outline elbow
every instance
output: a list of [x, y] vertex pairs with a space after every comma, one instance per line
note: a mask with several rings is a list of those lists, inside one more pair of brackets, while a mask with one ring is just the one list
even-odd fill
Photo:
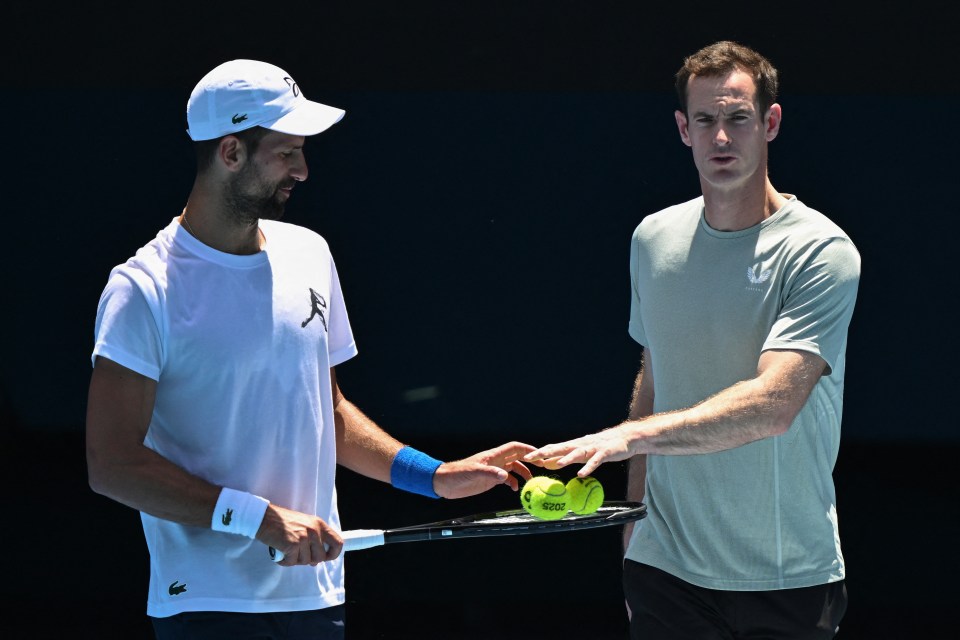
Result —
[[88, 456], [87, 471], [87, 479], [89, 488], [95, 493], [102, 495], [108, 495], [107, 484], [102, 473], [91, 464]]
[[769, 436], [780, 436], [785, 434], [789, 431], [795, 420], [798, 412], [792, 408], [785, 408], [775, 412], [771, 417], [772, 418], [769, 425]]
[[770, 436], [780, 436], [786, 434], [789, 430], [792, 424], [792, 420], [786, 420], [782, 419], [774, 422], [771, 428]]
[[87, 464], [87, 477], [88, 485], [93, 492], [108, 497], [112, 497], [113, 493], [111, 486], [110, 479], [112, 475], [102, 456], [95, 451], [88, 448], [86, 456]]

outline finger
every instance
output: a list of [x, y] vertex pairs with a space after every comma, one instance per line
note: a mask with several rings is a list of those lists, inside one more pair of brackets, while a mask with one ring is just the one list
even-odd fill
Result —
[[494, 451], [498, 451], [502, 454], [518, 455], [530, 452], [537, 448], [533, 446], [519, 441], [512, 441], [495, 448]]
[[301, 538], [295, 552], [294, 564], [298, 565], [309, 564], [311, 563], [311, 553], [310, 546], [311, 546], [309, 538]]
[[312, 566], [314, 566], [326, 560], [328, 555], [327, 550], [327, 545], [318, 538], [315, 540], [311, 540], [309, 546], [310, 554], [308, 563]]
[[505, 469], [495, 466], [489, 467], [493, 472], [496, 478], [498, 483], [507, 483], [511, 477], [509, 473]]
[[526, 462], [531, 462], [535, 463], [540, 460], [544, 459], [543, 450], [541, 449], [535, 449], [535, 450], [526, 454], [521, 459]]
[[324, 541], [325, 556], [324, 560], [328, 561], [336, 559], [341, 554], [343, 547], [343, 542], [332, 536]]
[[491, 464], [496, 464], [495, 460], [503, 464], [515, 460], [521, 456], [530, 452], [536, 448], [531, 445], [514, 441], [489, 450], [485, 453], [485, 457], [489, 460]]
[[295, 563], [295, 554], [289, 551], [284, 553], [284, 557], [276, 564], [283, 566], [292, 566], [297, 563]]
[[571, 462], [564, 462], [564, 457], [553, 457], [542, 460], [539, 465], [548, 470], [557, 470], [567, 466]]
[[580, 470], [579, 470], [577, 475], [582, 478], [589, 476], [603, 461], [603, 457], [599, 452], [594, 454]]
[[532, 473], [527, 466], [522, 463], [518, 461], [510, 462], [507, 468], [508, 470], [521, 476], [525, 480], [530, 480], [532, 477]]
[[552, 444], [542, 447], [524, 455], [521, 459], [526, 462], [535, 462], [538, 460], [544, 460], [553, 458], [557, 458], [566, 454], [573, 448], [569, 445]]

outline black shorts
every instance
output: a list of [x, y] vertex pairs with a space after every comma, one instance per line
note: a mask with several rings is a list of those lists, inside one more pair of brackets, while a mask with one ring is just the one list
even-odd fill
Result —
[[208, 611], [183, 613], [169, 617], [151, 619], [157, 640], [242, 640], [247, 639], [268, 640], [343, 640], [345, 636], [345, 605], [316, 610], [268, 613], [241, 613]]
[[843, 581], [810, 587], [764, 591], [727, 591], [708, 589], [692, 585], [661, 570], [625, 559], [623, 577], [624, 593], [631, 613], [630, 636], [631, 640], [732, 640], [739, 639], [826, 640], [834, 637], [847, 606], [846, 588]]

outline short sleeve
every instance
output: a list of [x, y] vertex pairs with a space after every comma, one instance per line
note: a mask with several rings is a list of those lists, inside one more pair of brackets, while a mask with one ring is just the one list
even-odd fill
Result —
[[163, 351], [160, 330], [154, 313], [141, 289], [123, 271], [115, 271], [110, 277], [99, 302], [95, 326], [95, 344], [91, 358], [93, 364], [99, 355], [154, 380], [159, 380], [162, 364]]
[[762, 349], [799, 349], [814, 352], [821, 356], [832, 370], [845, 349], [847, 332], [855, 305], [860, 277], [860, 256], [852, 242], [845, 238], [832, 238], [813, 253], [791, 284], [785, 295], [784, 304], [764, 344]]
[[630, 336], [637, 342], [642, 345], [646, 344], [646, 334], [642, 320], [642, 310], [639, 283], [640, 255], [639, 226], [631, 238], [629, 267], [630, 271], [631, 299], [628, 331]]
[[338, 275], [334, 261], [331, 256], [330, 260], [331, 266], [331, 277], [330, 290], [332, 299], [331, 304], [331, 317], [329, 325], [328, 347], [331, 368], [344, 362], [355, 356], [358, 352], [352, 332]]

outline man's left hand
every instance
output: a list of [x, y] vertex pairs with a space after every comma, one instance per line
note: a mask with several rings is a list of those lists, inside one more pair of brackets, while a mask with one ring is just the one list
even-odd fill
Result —
[[535, 450], [533, 446], [514, 441], [476, 454], [458, 461], [444, 463], [436, 470], [433, 481], [434, 490], [441, 498], [460, 498], [480, 494], [499, 484], [506, 484], [514, 491], [518, 491], [519, 483], [515, 474], [528, 481], [532, 476], [531, 472], [518, 458]]

